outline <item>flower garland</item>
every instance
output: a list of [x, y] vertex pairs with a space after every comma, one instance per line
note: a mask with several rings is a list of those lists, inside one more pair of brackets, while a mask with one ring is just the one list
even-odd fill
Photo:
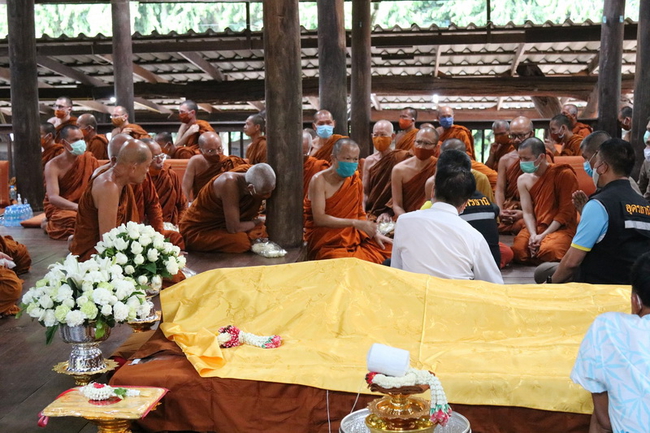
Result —
[[238, 328], [232, 325], [228, 325], [228, 326], [220, 328], [217, 337], [221, 348], [229, 348], [238, 346], [245, 344], [267, 349], [280, 347], [282, 340], [279, 335], [267, 336], [260, 336], [242, 331]]
[[121, 388], [115, 388], [105, 384], [91, 382], [91, 383], [78, 389], [82, 395], [90, 400], [97, 401], [107, 400], [114, 397], [121, 399], [129, 397], [139, 396], [140, 391], [131, 389]]
[[431, 396], [430, 420], [443, 426], [446, 425], [450, 417], [452, 410], [448, 403], [446, 396], [439, 379], [432, 373], [428, 371], [409, 368], [404, 376], [396, 377], [374, 372], [369, 372], [366, 376], [366, 381], [369, 385], [374, 384], [384, 388], [397, 388], [405, 386], [424, 385], [429, 385]]

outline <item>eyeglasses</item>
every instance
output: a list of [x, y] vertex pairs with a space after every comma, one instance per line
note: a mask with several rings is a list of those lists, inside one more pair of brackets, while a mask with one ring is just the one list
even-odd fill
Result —
[[432, 146], [436, 145], [436, 143], [429, 141], [419, 140], [415, 140], [414, 144], [421, 146]]
[[220, 149], [201, 149], [201, 153], [205, 155], [212, 155], [218, 153]]
[[165, 161], [167, 158], [167, 154], [163, 153], [153, 156], [153, 159], [159, 161]]
[[120, 118], [124, 116], [124, 114], [120, 114], [122, 115], [111, 115], [110, 117], [111, 119], [116, 118]]
[[56, 109], [64, 109], [69, 107], [65, 105], [61, 105], [55, 104], [53, 107]]
[[511, 133], [510, 136], [513, 139], [523, 139], [527, 138], [532, 134], [530, 133], [525, 133], [515, 134]]

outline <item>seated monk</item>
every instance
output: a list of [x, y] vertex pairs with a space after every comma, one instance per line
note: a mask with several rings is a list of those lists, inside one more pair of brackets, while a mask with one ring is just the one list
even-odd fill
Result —
[[536, 138], [529, 138], [519, 145], [518, 152], [523, 173], [518, 180], [518, 186], [525, 225], [515, 238], [513, 244], [514, 260], [519, 263], [537, 265], [543, 262], [560, 261], [569, 248], [577, 226], [577, 213], [572, 201], [572, 194], [579, 188], [575, 172], [569, 164], [549, 164], [546, 159], [544, 142]]
[[181, 216], [187, 206], [187, 200], [182, 190], [182, 185], [181, 180], [177, 173], [169, 166], [165, 165], [164, 162], [167, 156], [162, 150], [157, 142], [149, 139], [144, 139], [152, 152], [153, 159], [149, 171], [153, 184], [158, 195], [159, 201], [162, 211], [162, 220], [177, 226]]
[[415, 126], [415, 122], [417, 119], [417, 111], [411, 107], [407, 107], [400, 112], [399, 123], [400, 132], [395, 139], [395, 150], [411, 150], [413, 147], [416, 135], [418, 130]]
[[326, 169], [330, 166], [329, 162], [317, 159], [310, 155], [311, 146], [313, 138], [309, 131], [303, 131], [303, 136], [302, 147], [304, 164], [303, 169], [303, 200], [307, 195], [310, 181], [315, 174]]
[[11, 269], [5, 264], [0, 264], [0, 317], [17, 314], [20, 310], [16, 304], [20, 299], [22, 292], [22, 280], [17, 276], [29, 271], [31, 264], [31, 258], [25, 246], [13, 240], [12, 236], [0, 236], [0, 259], [13, 261], [16, 266]]
[[206, 132], [215, 132], [208, 122], [196, 118], [198, 110], [197, 104], [190, 100], [185, 100], [179, 107], [179, 116], [181, 123], [177, 136], [176, 142], [174, 144], [176, 148], [172, 158], [179, 159], [188, 159], [199, 153], [198, 141], [200, 136]]
[[[475, 170], [470, 170], [476, 182], [476, 191], [480, 193], [488, 199], [491, 203], [495, 203], [494, 195], [490, 185], [489, 181], [485, 175]], [[433, 195], [435, 183], [435, 175], [426, 180], [425, 187], [425, 197], [432, 197]], [[433, 203], [430, 200], [427, 200], [420, 209], [429, 209]], [[461, 148], [460, 150], [464, 152]]]
[[47, 120], [55, 126], [55, 134], [54, 138], [55, 142], [61, 142], [61, 132], [67, 125], [76, 125], [77, 118], [71, 115], [73, 104], [72, 100], [67, 97], [60, 97], [55, 101], [54, 108], [54, 112], [55, 116]]
[[264, 117], [258, 114], [256, 114], [248, 117], [245, 123], [243, 131], [246, 135], [250, 137], [252, 141], [248, 146], [246, 152], [246, 159], [249, 164], [256, 164], [262, 162], [267, 163], [267, 149], [266, 138], [263, 134], [265, 130], [265, 122]]
[[[488, 167], [487, 165], [472, 159], [472, 170], [479, 172], [485, 175], [488, 179], [490, 186], [493, 191], [496, 186], [497, 178], [497, 172]], [[450, 149], [465, 151], [465, 144], [461, 141], [457, 139], [449, 139], [445, 140], [441, 146], [440, 152]], [[489, 194], [488, 197], [494, 194]]]
[[461, 140], [466, 145], [466, 152], [472, 160], [476, 159], [475, 155], [474, 142], [472, 132], [467, 128], [463, 126], [454, 124], [454, 113], [452, 108], [448, 106], [441, 106], [438, 111], [438, 120], [441, 126], [438, 128], [439, 140], [440, 144], [448, 139], [453, 138]]
[[425, 191], [425, 184], [428, 179], [435, 174], [437, 158], [433, 156], [436, 151], [438, 140], [438, 134], [435, 129], [427, 128], [421, 128], [416, 136], [415, 145], [412, 150], [415, 156], [395, 165], [392, 171], [391, 187], [392, 195], [392, 207], [395, 218], [406, 212], [419, 210], [426, 200]]
[[175, 145], [174, 145], [171, 133], [167, 132], [159, 132], [161, 133], [156, 133], [154, 141], [160, 146], [162, 150], [168, 157], [172, 157], [176, 149]]
[[313, 126], [319, 139], [314, 140], [312, 144], [312, 149], [310, 155], [319, 160], [330, 161], [332, 150], [335, 143], [344, 136], [332, 133], [336, 124], [330, 112], [326, 110], [320, 110], [314, 115]]
[[561, 114], [552, 117], [549, 125], [550, 139], [547, 139], [545, 143], [548, 149], [555, 153], [553, 155], [570, 156], [581, 155], [580, 149], [580, 145], [584, 137], [580, 135], [573, 134], [569, 118]]
[[191, 157], [187, 165], [182, 184], [184, 194], [190, 202], [198, 196], [199, 191], [217, 175], [230, 170], [246, 162], [240, 157], [223, 155], [223, 149], [220, 137], [216, 132], [205, 132], [199, 139], [198, 144], [200, 153]]
[[95, 118], [92, 114], [87, 113], [80, 116], [77, 121], [77, 125], [81, 130], [87, 146], [87, 151], [93, 154], [94, 157], [98, 160], [104, 160], [108, 159], [108, 151], [107, 153], [108, 140], [106, 136], [102, 134], [97, 134], [97, 122]]
[[570, 119], [573, 134], [579, 135], [585, 137], [592, 133], [593, 131], [592, 127], [586, 124], [582, 123], [578, 121], [578, 109], [576, 105], [572, 104], [564, 104], [560, 113]]
[[98, 162], [91, 153], [86, 152], [86, 145], [81, 131], [77, 126], [68, 125], [61, 132], [62, 142], [66, 151], [56, 157], [46, 164], [44, 171], [44, 175], [46, 186], [46, 195], [43, 203], [46, 219], [43, 223], [46, 231], [51, 238], [57, 240], [66, 240], [74, 233], [77, 214], [78, 202], [86, 188], [93, 172], [99, 166]]
[[110, 136], [114, 136], [118, 134], [126, 134], [136, 139], [150, 138], [150, 135], [139, 125], [128, 122], [128, 112], [124, 106], [114, 106], [111, 117], [111, 121], [114, 128]]
[[65, 151], [63, 144], [56, 142], [54, 138], [56, 134], [56, 130], [53, 124], [47, 122], [40, 125], [40, 140], [42, 151], [42, 167], [44, 168], [47, 163], [52, 159]]
[[236, 253], [243, 253], [251, 249], [251, 241], [257, 238], [267, 237], [263, 219], [259, 218], [262, 202], [270, 197], [275, 187], [275, 173], [267, 163], [260, 163], [252, 166], [239, 166], [236, 170], [241, 170], [245, 167], [251, 167], [245, 172], [226, 172], [218, 175], [201, 190], [191, 206], [184, 214], [179, 224], [180, 231], [185, 239], [188, 251]]
[[318, 260], [334, 258], [353, 257], [380, 264], [390, 256], [391, 240], [380, 234], [376, 223], [368, 220], [363, 208], [363, 186], [357, 170], [360, 150], [357, 144], [351, 139], [345, 138], [338, 141], [332, 150], [331, 167], [315, 175], [310, 182], [308, 197], [304, 200], [304, 224], [309, 258]]
[[493, 170], [497, 170], [499, 161], [506, 154], [514, 150], [514, 148], [510, 136], [510, 126], [508, 122], [504, 120], [497, 120], [492, 124], [492, 128], [494, 139], [494, 143], [491, 144], [488, 158], [485, 164], [488, 167]]
[[[379, 120], [373, 127], [372, 141], [376, 152], [366, 158], [363, 168], [363, 177], [365, 210], [368, 214], [368, 219], [379, 222], [392, 220], [393, 211], [388, 205], [392, 197], [391, 181], [393, 167], [413, 155], [408, 150], [392, 149], [391, 145], [395, 137], [392, 123], [387, 120]], [[404, 109], [403, 114], [410, 109]], [[415, 139], [415, 133], [412, 138]]]
[[120, 225], [132, 221], [137, 221], [139, 217], [132, 188], [127, 187], [131, 184], [138, 184], [144, 181], [152, 160], [151, 152], [146, 144], [130, 138], [119, 151], [115, 164], [109, 167], [103, 172], [92, 178], [79, 203], [75, 234], [70, 244], [70, 250], [73, 254], [78, 255], [80, 260], [87, 260], [91, 255], [96, 253], [95, 246], [100, 240], [103, 234]]

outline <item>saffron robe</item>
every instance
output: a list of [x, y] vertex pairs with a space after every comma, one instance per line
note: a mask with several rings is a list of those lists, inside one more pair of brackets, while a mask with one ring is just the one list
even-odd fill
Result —
[[206, 132], [216, 132], [209, 123], [203, 120], [196, 120], [196, 123], [199, 127], [199, 131], [189, 136], [184, 146], [180, 146], [176, 148], [172, 157], [174, 159], [188, 159], [195, 155], [199, 153], [199, 149], [198, 142], [201, 135]]
[[67, 121], [63, 122], [57, 126], [55, 128], [55, 135], [54, 139], [56, 143], [61, 141], [60, 133], [62, 129], [69, 125], [76, 125], [77, 123], [77, 117], [74, 116], [70, 116], [70, 117]]
[[[466, 152], [472, 160], [476, 159], [475, 155], [474, 142], [473, 136], [470, 130], [463, 126], [454, 124], [449, 129], [443, 129], [443, 133], [439, 137], [439, 145], [441, 145], [448, 139], [454, 138], [460, 140], [465, 144], [466, 148]], [[438, 146], [437, 150], [439, 153], [440, 146]]]
[[510, 140], [510, 144], [507, 145], [503, 145], [498, 148], [494, 155], [494, 163], [495, 171], [500, 159], [505, 155], [515, 150], [514, 146]]
[[42, 167], [44, 168], [47, 162], [48, 162], [52, 159], [65, 151], [63, 144], [56, 142], [53, 145], [46, 149], [42, 149]]
[[425, 192], [425, 184], [428, 179], [435, 174], [437, 162], [437, 158], [432, 157], [427, 165], [410, 179], [402, 184], [402, 208], [407, 212], [419, 210], [427, 199]]
[[132, 137], [136, 139], [149, 138], [151, 138], [148, 132], [145, 130], [140, 126], [136, 124], [134, 124], [130, 123], [125, 125], [122, 129], [130, 128], [131, 130], [132, 131], [128, 134]]
[[575, 134], [582, 136], [583, 138], [593, 132], [593, 128], [590, 126], [586, 124], [579, 122], [577, 122], [572, 131], [574, 135]]
[[584, 137], [580, 135], [574, 134], [564, 146], [564, 148], [561, 153], [562, 156], [581, 156], [580, 146], [584, 138]]
[[159, 198], [160, 205], [162, 209], [162, 215], [163, 221], [178, 225], [181, 215], [187, 206], [187, 200], [182, 190], [182, 183], [180, 178], [176, 172], [167, 165], [163, 165], [162, 169], [158, 173], [150, 176]]
[[309, 185], [312, 178], [315, 174], [326, 169], [330, 167], [329, 162], [317, 159], [311, 156], [310, 156], [304, 161], [303, 174], [303, 198], [307, 197], [308, 193]]
[[97, 160], [107, 160], [108, 156], [107, 147], [109, 142], [105, 135], [101, 134], [96, 134], [87, 144], [87, 151], [91, 152]]
[[528, 242], [531, 235], [525, 225], [514, 240], [512, 248], [514, 253], [514, 260], [519, 263], [530, 264], [539, 264], [543, 262], [549, 262], [560, 261], [569, 248], [577, 227], [577, 213], [572, 201], [572, 193], [579, 189], [576, 174], [570, 165], [566, 164], [550, 165], [547, 170], [530, 189], [530, 194], [532, 198], [537, 232], [539, 234], [546, 230], [554, 220], [561, 224], [561, 228], [543, 238], [537, 257], [531, 257], [528, 247]]
[[368, 171], [369, 191], [366, 202], [366, 208], [369, 219], [375, 219], [385, 212], [392, 212], [392, 210], [388, 205], [392, 197], [391, 180], [393, 167], [397, 164], [412, 156], [407, 150], [393, 150], [387, 154], [374, 164]]
[[407, 151], [413, 148], [416, 136], [419, 129], [415, 128], [407, 132], [403, 132], [399, 134], [396, 138], [395, 146], [395, 150], [405, 150]]
[[[352, 257], [376, 263], [381, 263], [389, 257], [392, 248], [390, 244], [382, 248], [371, 238], [365, 233], [353, 227], [333, 228], [317, 226], [314, 221], [310, 198], [304, 198], [304, 215], [305, 237], [307, 244], [309, 258], [318, 260], [335, 258]], [[363, 185], [358, 173], [345, 179], [339, 190], [326, 200], [325, 212], [329, 215], [339, 218], [365, 220], [366, 215], [363, 209]]]
[[216, 163], [211, 163], [205, 171], [195, 174], [192, 189], [193, 198], [196, 198], [203, 187], [212, 180], [216, 176], [224, 172], [229, 171], [241, 165], [246, 164], [245, 160], [237, 156], [218, 155], [220, 156], [220, 161]]
[[246, 151], [246, 158], [249, 164], [266, 163], [267, 161], [267, 140], [265, 136], [259, 136], [254, 140], [250, 143]]
[[[74, 203], [78, 203], [85, 190], [94, 171], [99, 166], [98, 162], [90, 152], [84, 152], [84, 154], [77, 156], [73, 165], [59, 180], [59, 195], [63, 198]], [[70, 209], [61, 209], [51, 204], [46, 194], [43, 204], [47, 222], [46, 230], [50, 238], [57, 240], [65, 240], [75, 232], [75, 221], [77, 217], [77, 211]]]
[[486, 175], [490, 183], [492, 190], [494, 190], [496, 186], [498, 173], [494, 170], [493, 170], [486, 165], [480, 162], [472, 160], [472, 169], [477, 171]]
[[337, 134], [333, 134], [325, 143], [321, 148], [317, 150], [315, 154], [311, 155], [315, 158], [320, 160], [329, 161], [331, 160], [331, 155], [334, 145], [339, 139], [343, 138], [347, 138], [349, 137]]
[[15, 315], [21, 310], [16, 304], [21, 297], [22, 291], [22, 281], [13, 270], [6, 268], [0, 268], [0, 315]]

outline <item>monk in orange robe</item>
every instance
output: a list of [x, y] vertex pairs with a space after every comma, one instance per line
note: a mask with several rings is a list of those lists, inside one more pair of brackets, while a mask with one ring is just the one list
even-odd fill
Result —
[[54, 138], [56, 134], [56, 130], [53, 124], [46, 122], [40, 126], [40, 140], [42, 151], [42, 164], [43, 168], [52, 159], [65, 151], [63, 144], [55, 142]]
[[508, 122], [504, 120], [498, 120], [492, 123], [492, 129], [494, 138], [494, 142], [491, 144], [488, 158], [485, 163], [486, 166], [493, 170], [497, 170], [499, 161], [503, 156], [514, 150], [514, 147], [509, 135], [510, 131], [510, 126]]
[[67, 125], [76, 125], [77, 118], [71, 115], [73, 104], [72, 100], [67, 97], [60, 97], [55, 101], [54, 108], [54, 112], [55, 116], [47, 120], [55, 126], [55, 131], [54, 142], [61, 142], [61, 132]]
[[215, 132], [211, 125], [205, 121], [197, 119], [198, 108], [197, 104], [189, 100], [185, 100], [179, 107], [179, 116], [181, 123], [175, 144], [176, 148], [173, 157], [175, 159], [188, 159], [199, 153], [198, 141], [200, 136], [206, 132]]
[[586, 124], [579, 122], [577, 118], [578, 116], [578, 109], [576, 105], [572, 104], [566, 104], [562, 107], [561, 114], [562, 114], [569, 118], [573, 134], [581, 136], [584, 138], [593, 132], [593, 128]]
[[[467, 128], [463, 126], [454, 124], [454, 113], [452, 108], [448, 106], [441, 106], [438, 111], [438, 119], [441, 126], [438, 130], [439, 138], [439, 143], [441, 144], [448, 139], [453, 138], [461, 140], [466, 146], [466, 152], [472, 160], [476, 160], [475, 153], [473, 136], [471, 131]], [[434, 156], [439, 156], [439, 147], [438, 150], [438, 154]]]
[[98, 160], [104, 160], [108, 159], [108, 151], [107, 153], [108, 140], [106, 136], [102, 134], [97, 134], [97, 123], [96, 118], [91, 114], [88, 113], [80, 115], [77, 121], [77, 125], [82, 131], [87, 147], [87, 151], [93, 154], [94, 157]]
[[270, 197], [275, 187], [275, 173], [267, 163], [260, 163], [252, 166], [246, 165], [239, 166], [235, 170], [242, 171], [247, 168], [247, 172], [228, 172], [218, 175], [200, 191], [195, 200], [182, 217], [179, 226], [181, 233], [185, 239], [188, 251], [236, 253], [242, 253], [251, 250], [251, 241], [257, 238], [267, 237], [263, 219], [259, 217], [262, 202]]
[[417, 111], [411, 107], [407, 107], [400, 112], [399, 123], [400, 132], [395, 139], [395, 150], [411, 150], [413, 147], [416, 135], [418, 130], [415, 126], [415, 122], [417, 119]]
[[303, 168], [303, 200], [308, 194], [309, 184], [313, 176], [317, 173], [331, 167], [328, 161], [318, 160], [310, 155], [312, 140], [312, 136], [308, 131], [303, 131], [303, 138], [302, 145], [304, 165]]
[[154, 140], [161, 148], [164, 153], [170, 158], [172, 158], [176, 150], [171, 133], [167, 132], [160, 132], [156, 134]]
[[518, 148], [521, 167], [524, 172], [518, 179], [518, 186], [524, 218], [525, 226], [515, 237], [512, 248], [515, 262], [535, 265], [545, 262], [560, 261], [569, 248], [577, 226], [577, 213], [572, 201], [572, 194], [579, 189], [575, 172], [569, 164], [548, 164], [545, 155], [545, 144], [537, 138], [528, 138]]
[[376, 223], [368, 220], [363, 208], [363, 186], [357, 170], [360, 150], [358, 146], [353, 140], [346, 138], [337, 142], [332, 151], [331, 167], [315, 175], [310, 182], [308, 197], [304, 199], [304, 224], [309, 258], [318, 260], [336, 258], [353, 257], [380, 264], [389, 257], [392, 246], [391, 240], [380, 234]]
[[47, 193], [43, 204], [46, 217], [46, 224], [45, 229], [50, 237], [57, 240], [64, 240], [74, 233], [78, 202], [87, 186], [93, 172], [98, 166], [98, 162], [91, 153], [85, 151], [85, 143], [82, 132], [77, 126], [71, 125], [62, 130], [61, 135], [66, 151], [53, 159], [46, 164], [44, 172]]
[[330, 112], [326, 110], [319, 110], [314, 116], [314, 120], [312, 125], [318, 137], [312, 144], [312, 149], [310, 155], [319, 160], [329, 161], [331, 158], [331, 154], [335, 143], [340, 139], [346, 137], [338, 134], [333, 134], [333, 131], [336, 124]]
[[582, 136], [573, 134], [569, 118], [561, 114], [552, 117], [549, 125], [550, 139], [546, 141], [546, 147], [555, 152], [554, 155], [569, 156], [577, 156], [581, 155], [580, 149], [580, 145], [584, 137]]
[[153, 160], [149, 170], [149, 174], [158, 195], [159, 201], [162, 211], [162, 221], [178, 225], [180, 217], [187, 207], [187, 200], [182, 190], [182, 185], [181, 180], [177, 173], [172, 169], [164, 164], [167, 155], [162, 150], [158, 143], [149, 139], [146, 142], [152, 152]]
[[132, 188], [128, 185], [142, 183], [146, 177], [152, 160], [152, 155], [147, 145], [140, 141], [131, 139], [120, 148], [115, 164], [93, 178], [84, 192], [79, 203], [75, 233], [70, 244], [70, 250], [73, 254], [78, 255], [80, 260], [87, 260], [92, 254], [96, 253], [95, 247], [101, 238], [103, 234], [128, 221], [139, 221], [139, 216]]
[[12, 236], [0, 236], [0, 259], [10, 260], [14, 262], [15, 266], [11, 270], [5, 265], [0, 265], [0, 318], [4, 316], [17, 314], [20, 310], [16, 303], [20, 298], [22, 291], [22, 281], [17, 275], [28, 272], [31, 265], [31, 258], [25, 246], [13, 240]]
[[437, 130], [430, 128], [421, 128], [416, 136], [415, 145], [412, 150], [415, 156], [395, 165], [392, 171], [391, 187], [392, 195], [392, 207], [395, 218], [406, 212], [419, 210], [426, 200], [425, 189], [426, 180], [435, 174], [437, 158], [433, 156], [437, 151], [438, 135]]
[[150, 138], [150, 135], [139, 125], [128, 122], [128, 112], [124, 106], [114, 106], [111, 117], [111, 122], [114, 127], [112, 131], [111, 136], [119, 134], [126, 134], [136, 139]]
[[256, 114], [248, 117], [245, 123], [243, 131], [246, 135], [250, 137], [252, 141], [248, 146], [246, 152], [246, 160], [251, 164], [256, 164], [262, 162], [267, 163], [267, 149], [266, 138], [263, 134], [265, 129], [265, 121], [263, 116]]

